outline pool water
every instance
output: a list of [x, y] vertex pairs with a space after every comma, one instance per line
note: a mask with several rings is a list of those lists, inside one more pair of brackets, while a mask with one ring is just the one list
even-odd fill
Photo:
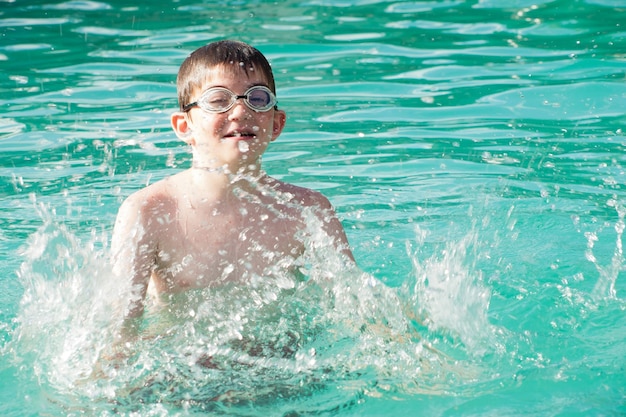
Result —
[[[531, 416], [620, 415], [626, 414], [626, 313], [623, 241], [626, 211], [625, 174], [626, 45], [625, 0], [395, 1], [369, 0], [138, 2], [107, 1], [17, 1], [4, 1], [0, 10], [0, 109], [0, 191], [0, 414], [4, 416], [81, 415], [183, 416], [188, 415]], [[276, 77], [279, 104], [288, 114], [287, 128], [265, 153], [264, 169], [274, 177], [323, 192], [333, 203], [348, 235], [361, 272], [342, 269], [337, 259], [322, 247], [310, 264], [309, 279], [282, 287], [273, 281], [257, 287], [190, 292], [177, 311], [148, 311], [142, 339], [131, 347], [128, 361], [96, 370], [98, 357], [116, 326], [115, 306], [125, 291], [111, 278], [107, 255], [113, 222], [120, 203], [128, 194], [190, 165], [190, 152], [169, 128], [169, 114], [176, 109], [175, 75], [186, 54], [209, 41], [233, 37], [256, 45], [271, 61]], [[208, 354], [219, 366], [201, 366]]]

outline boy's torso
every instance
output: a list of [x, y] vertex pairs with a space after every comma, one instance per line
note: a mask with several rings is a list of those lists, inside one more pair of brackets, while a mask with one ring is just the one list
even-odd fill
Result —
[[297, 260], [304, 250], [303, 237], [306, 227], [301, 205], [293, 202], [301, 199], [295, 198], [284, 201], [283, 195], [262, 192], [242, 193], [229, 201], [208, 201], [198, 204], [187, 198], [184, 186], [172, 189], [171, 185], [159, 191], [160, 195], [152, 199], [154, 203], [152, 215], [158, 220], [149, 224], [149, 233], [154, 242], [155, 269], [152, 275], [156, 290], [161, 293], [170, 293], [192, 288], [201, 288], [228, 282], [245, 283], [254, 277], [272, 276], [288, 273], [297, 267]]

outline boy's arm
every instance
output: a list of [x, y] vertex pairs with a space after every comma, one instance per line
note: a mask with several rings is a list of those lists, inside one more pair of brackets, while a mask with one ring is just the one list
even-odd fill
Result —
[[122, 205], [119, 210], [114, 228], [111, 247], [114, 273], [123, 283], [131, 286], [130, 296], [128, 300], [122, 300], [125, 304], [123, 334], [133, 333], [135, 320], [143, 314], [145, 298], [150, 278], [155, 265], [154, 249], [156, 245], [153, 241], [148, 221], [145, 220], [145, 210], [139, 198], [131, 195]]
[[343, 255], [352, 262], [356, 263], [353, 255], [344, 229], [340, 221], [337, 217], [334, 208], [326, 197], [318, 193], [315, 199], [315, 203], [320, 210], [320, 215], [323, 227], [328, 236], [332, 237], [335, 248]]
[[144, 300], [154, 264], [154, 250], [155, 244], [150, 244], [150, 232], [149, 228], [143, 219], [145, 210], [142, 206], [141, 199], [134, 194], [122, 204], [118, 212], [113, 232], [111, 244], [111, 250], [114, 278], [119, 280], [122, 295], [123, 319], [121, 327], [114, 335], [115, 340], [101, 352], [92, 372], [92, 377], [99, 378], [106, 376], [110, 366], [116, 368], [128, 357], [127, 343], [137, 338], [140, 320], [144, 309]]

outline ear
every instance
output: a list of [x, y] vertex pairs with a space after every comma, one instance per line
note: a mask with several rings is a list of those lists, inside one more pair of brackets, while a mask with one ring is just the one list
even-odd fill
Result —
[[285, 126], [286, 122], [286, 113], [282, 110], [274, 110], [274, 117], [272, 135], [272, 141], [276, 140], [281, 133]]
[[187, 113], [178, 111], [172, 114], [171, 117], [171, 123], [172, 127], [178, 138], [182, 140], [191, 146], [195, 145], [195, 139], [193, 136], [193, 132], [191, 128], [190, 121]]

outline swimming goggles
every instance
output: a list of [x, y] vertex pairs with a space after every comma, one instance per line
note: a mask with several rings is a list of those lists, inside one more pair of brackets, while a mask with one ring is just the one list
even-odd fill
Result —
[[197, 101], [188, 104], [183, 107], [183, 111], [186, 112], [192, 108], [198, 106], [204, 111], [210, 113], [222, 113], [231, 109], [235, 104], [238, 99], [243, 99], [247, 107], [257, 112], [266, 112], [276, 105], [277, 101], [275, 96], [270, 89], [264, 86], [253, 86], [246, 91], [243, 95], [237, 95], [225, 88], [221, 87], [210, 88], [203, 93]]

